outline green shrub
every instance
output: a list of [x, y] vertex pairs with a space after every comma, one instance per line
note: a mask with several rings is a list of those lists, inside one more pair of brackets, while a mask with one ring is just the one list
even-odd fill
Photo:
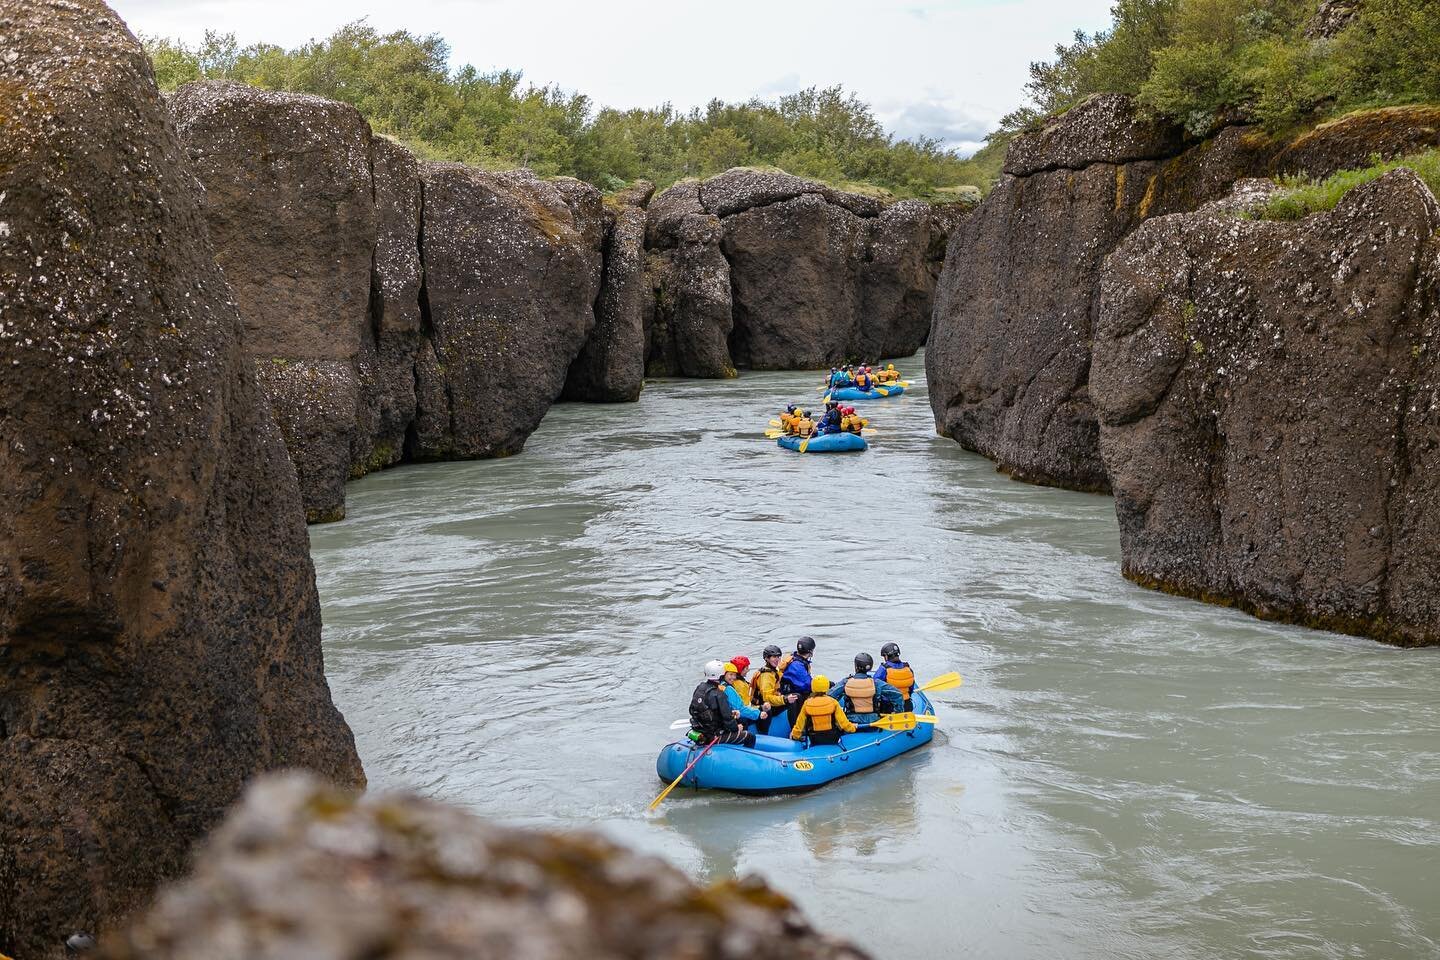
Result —
[[1440, 150], [1433, 150], [1390, 161], [1377, 161], [1364, 168], [1342, 171], [1321, 180], [1298, 177], [1286, 178], [1281, 181], [1284, 191], [1275, 195], [1258, 211], [1257, 216], [1262, 219], [1286, 221], [1299, 219], [1312, 213], [1333, 210], [1348, 191], [1372, 181], [1395, 169], [1402, 167], [1411, 169], [1425, 181], [1432, 191], [1440, 195]]
[[361, 20], [339, 28], [331, 37], [289, 50], [263, 43], [241, 48], [233, 36], [209, 33], [197, 48], [162, 38], [144, 38], [163, 90], [200, 78], [227, 78], [271, 89], [315, 94], [353, 104], [378, 132], [394, 137], [425, 158], [457, 160], [487, 167], [527, 166], [543, 175], [571, 174], [609, 191], [643, 176], [664, 187], [687, 177], [708, 176], [733, 166], [772, 166], [827, 182], [865, 184], [897, 196], [929, 197], [942, 188], [966, 184], [985, 186], [986, 171], [931, 139], [898, 140], [886, 134], [868, 105], [839, 87], [807, 89], [774, 101], [712, 102], [704, 108], [681, 113], [668, 105], [653, 109], [596, 110], [588, 97], [556, 88], [524, 85], [518, 71], [482, 74], [471, 67], [449, 69], [450, 48], [438, 34], [421, 37], [402, 31], [382, 35]]

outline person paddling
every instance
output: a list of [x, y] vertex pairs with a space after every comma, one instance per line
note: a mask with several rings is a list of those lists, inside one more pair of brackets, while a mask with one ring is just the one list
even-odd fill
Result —
[[873, 666], [873, 657], [867, 652], [861, 652], [854, 659], [855, 672], [830, 688], [829, 695], [838, 700], [848, 717], [856, 723], [874, 723], [881, 714], [900, 712], [905, 698], [893, 685], [875, 679], [870, 672]]
[[913, 710], [912, 692], [916, 682], [914, 672], [908, 663], [901, 659], [901, 653], [898, 644], [894, 642], [888, 642], [881, 647], [882, 664], [875, 674], [875, 679], [889, 684], [899, 691], [903, 698], [903, 709], [908, 712]]
[[815, 639], [804, 635], [797, 642], [795, 652], [781, 663], [780, 693], [787, 698], [788, 721], [793, 726], [800, 712], [804, 697], [808, 696], [811, 691], [812, 681], [810, 665], [816, 645]]
[[689, 710], [691, 726], [691, 739], [698, 743], [737, 744], [752, 748], [755, 743], [755, 734], [744, 729], [739, 723], [740, 713], [730, 705], [726, 692], [729, 688], [725, 683], [725, 665], [716, 659], [704, 664], [704, 681], [694, 690]]
[[790, 738], [798, 741], [808, 736], [809, 746], [839, 745], [841, 733], [869, 732], [877, 728], [869, 724], [856, 725], [847, 718], [839, 703], [829, 695], [830, 683], [825, 676], [816, 676], [812, 681], [812, 693], [804, 702], [799, 716], [792, 727]]

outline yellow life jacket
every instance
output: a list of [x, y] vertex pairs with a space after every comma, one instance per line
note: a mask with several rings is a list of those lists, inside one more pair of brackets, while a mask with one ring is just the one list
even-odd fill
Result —
[[910, 699], [912, 689], [915, 685], [915, 677], [912, 669], [908, 666], [891, 667], [887, 665], [885, 681], [897, 688], [905, 699]]
[[783, 697], [778, 693], [779, 681], [779, 672], [767, 666], [756, 671], [752, 678], [752, 696], [750, 701], [751, 705], [757, 707], [767, 704], [774, 706], [784, 706], [785, 702]]
[[844, 687], [844, 694], [850, 702], [853, 713], [862, 714], [875, 713], [874, 703], [876, 692], [876, 682], [872, 679], [851, 677], [846, 680]]
[[807, 699], [803, 706], [803, 717], [812, 732], [828, 732], [834, 728], [834, 717], [838, 707], [837, 701], [827, 695], [818, 695]]
[[742, 704], [747, 704], [751, 702], [752, 693], [750, 684], [742, 677], [731, 682], [730, 686], [734, 689], [739, 696]]

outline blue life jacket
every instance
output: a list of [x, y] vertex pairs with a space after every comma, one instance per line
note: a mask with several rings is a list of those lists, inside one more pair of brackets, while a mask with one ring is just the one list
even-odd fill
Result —
[[[810, 663], [797, 656], [793, 656], [787, 665], [781, 679], [782, 685], [782, 692], [795, 692], [807, 695], [811, 689], [811, 676]], [[788, 683], [788, 690], [784, 685]]]

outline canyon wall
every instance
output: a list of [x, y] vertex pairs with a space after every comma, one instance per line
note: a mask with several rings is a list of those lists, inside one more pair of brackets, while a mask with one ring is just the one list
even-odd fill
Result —
[[1001, 183], [952, 233], [936, 298], [933, 326], [926, 356], [929, 394], [938, 432], [996, 461], [1000, 469], [1022, 480], [1100, 493], [1110, 489], [1089, 389], [1092, 338], [1099, 305], [1099, 282], [1103, 262], [1125, 237], [1148, 218], [1189, 210], [1223, 197], [1241, 177], [1304, 172], [1317, 177], [1369, 163], [1371, 155], [1397, 156], [1440, 143], [1440, 116], [1434, 108], [1413, 107], [1361, 112], [1322, 126], [1286, 143], [1251, 127], [1225, 127], [1199, 143], [1185, 141], [1178, 130], [1142, 120], [1126, 96], [1095, 96], [1011, 142]]
[[1149, 586], [1245, 609], [1261, 616], [1374, 637], [1402, 645], [1440, 643], [1440, 387], [1440, 206], [1420, 178], [1404, 168], [1348, 193], [1334, 210], [1287, 224], [1242, 217], [1274, 187], [1267, 181], [1243, 183], [1234, 197], [1189, 214], [1153, 219], [1135, 232], [1108, 261], [1103, 277], [1092, 384], [1106, 466], [1114, 482], [1126, 576]]
[[886, 203], [776, 171], [736, 168], [707, 180], [678, 182], [650, 204], [647, 227], [648, 265], [653, 301], [647, 325], [649, 340], [648, 369], [654, 375], [733, 377], [737, 369], [817, 369], [851, 360], [912, 355], [927, 339], [940, 248], [935, 234], [947, 234], [962, 207], [937, 208], [920, 201]]
[[241, 316], [215, 258], [191, 173], [141, 48], [112, 11], [94, 0], [5, 0], [0, 87], [0, 476], [0, 952], [33, 960], [61, 955], [67, 935], [113, 923], [144, 902], [156, 885], [183, 870], [192, 843], [217, 823], [246, 780], [263, 770], [301, 765], [349, 786], [365, 783], [350, 731], [331, 700], [322, 665], [319, 606], [295, 473], [244, 348]]

